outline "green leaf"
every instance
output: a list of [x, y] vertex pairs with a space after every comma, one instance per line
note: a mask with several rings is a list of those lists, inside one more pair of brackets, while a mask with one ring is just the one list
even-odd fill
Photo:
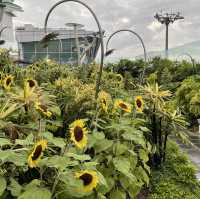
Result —
[[146, 127], [141, 126], [140, 128], [143, 132], [147, 133], [151, 131]]
[[149, 177], [144, 169], [140, 166], [141, 167], [137, 167], [135, 171], [136, 176], [137, 174], [137, 179], [141, 181], [142, 180], [145, 184], [146, 182], [147, 187], [149, 183]]
[[126, 175], [128, 175], [131, 167], [130, 163], [128, 159], [123, 157], [117, 157], [113, 159], [113, 163], [116, 169], [117, 170], [122, 173]]
[[11, 178], [11, 180], [9, 181], [11, 181], [9, 186], [6, 188], [11, 192], [12, 196], [15, 196], [16, 197], [20, 195], [21, 193], [22, 188], [20, 184], [19, 186], [19, 184], [15, 179]]
[[25, 140], [16, 139], [15, 142], [16, 145], [27, 146], [33, 145], [34, 144], [34, 140], [33, 142], [34, 138], [33, 134], [29, 134], [26, 138]]
[[149, 159], [148, 154], [145, 150], [141, 149], [140, 148], [139, 155], [140, 159], [144, 162], [148, 162]]
[[25, 190], [29, 190], [30, 189], [39, 187], [41, 185], [41, 181], [37, 179], [32, 180], [29, 184], [28, 183], [25, 187]]
[[74, 173], [66, 172], [61, 174], [59, 179], [63, 182], [61, 189], [65, 192], [63, 196], [60, 198], [71, 198], [71, 196], [78, 197], [78, 198], [83, 197], [86, 193], [78, 191], [76, 190], [81, 190], [83, 188], [83, 184], [82, 181], [76, 178], [75, 179]]
[[136, 197], [139, 193], [140, 192], [143, 185], [143, 183], [135, 182], [132, 184], [131, 183], [128, 189], [128, 191], [130, 198], [136, 198]]
[[97, 172], [99, 179], [99, 183], [104, 186], [107, 187], [108, 187], [108, 185], [105, 178], [104, 177], [100, 172]]
[[47, 189], [45, 188], [33, 187], [29, 189], [28, 189], [17, 198], [20, 199], [37, 199], [35, 198], [40, 199], [51, 199], [51, 192]]
[[50, 132], [45, 132], [42, 134], [44, 138], [46, 138], [49, 143], [51, 143], [56, 146], [62, 149], [66, 146], [66, 143], [64, 139], [62, 138], [57, 138], [53, 136]]
[[89, 142], [88, 143], [88, 148], [90, 148], [94, 146], [95, 144], [104, 139], [105, 139], [105, 136], [103, 132], [98, 132], [94, 131], [94, 132], [91, 133], [93, 134], [89, 134], [88, 137]]
[[4, 192], [6, 188], [7, 184], [7, 183], [4, 177], [0, 176], [0, 197]]
[[72, 153], [66, 153], [66, 156], [72, 158], [76, 159], [77, 160], [82, 161], [91, 160], [91, 157], [88, 155], [80, 155]]
[[124, 154], [128, 149], [128, 148], [125, 144], [115, 143], [113, 146], [113, 150], [115, 155], [118, 156]]
[[49, 167], [53, 167], [58, 169], [60, 170], [64, 170], [68, 167], [71, 166], [75, 166], [79, 164], [80, 163], [76, 161], [72, 161], [68, 158], [66, 157], [56, 156], [52, 156], [54, 157], [49, 157], [44, 159], [40, 161], [40, 165], [45, 165]]
[[123, 190], [119, 189], [113, 189], [110, 194], [110, 199], [126, 199], [126, 194]]
[[146, 143], [142, 133], [138, 134], [135, 134], [125, 133], [121, 136], [125, 139], [123, 140], [132, 141], [136, 144], [137, 144], [141, 145], [144, 149], [146, 147]]
[[94, 146], [97, 153], [104, 151], [105, 151], [110, 148], [113, 144], [113, 141], [105, 139], [103, 140], [102, 140], [95, 144], [95, 146]]
[[12, 144], [9, 139], [4, 138], [0, 138], [0, 147], [2, 147], [8, 145], [12, 145]]
[[11, 150], [7, 150], [3, 151], [0, 151], [0, 160], [3, 162], [1, 163], [10, 162], [14, 164], [17, 166], [24, 166], [27, 162], [27, 153], [21, 151], [20, 154], [18, 151], [18, 153]]

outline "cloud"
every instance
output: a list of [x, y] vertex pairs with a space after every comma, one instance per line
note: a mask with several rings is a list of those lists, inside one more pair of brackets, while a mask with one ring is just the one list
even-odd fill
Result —
[[[154, 18], [155, 13], [161, 10], [165, 10], [170, 12], [172, 7], [175, 12], [179, 11], [184, 15], [185, 20], [177, 22], [170, 26], [170, 34], [169, 32], [170, 46], [172, 47], [199, 39], [200, 25], [200, 17], [199, 13], [200, 7], [199, 0], [153, 0], [154, 1], [146, 0], [82, 0], [92, 8], [97, 15], [107, 36], [117, 29], [125, 28], [129, 28], [139, 33], [145, 42], [148, 51], [156, 50], [160, 50], [164, 48], [165, 31], [165, 27], [157, 22]], [[97, 27], [88, 10], [82, 6], [71, 2], [58, 7], [52, 14], [49, 20], [49, 26], [54, 27], [64, 27], [64, 24], [68, 22], [75, 22], [84, 24], [86, 29], [97, 30]], [[15, 19], [15, 25], [20, 25], [23, 23], [31, 23], [40, 27], [43, 27], [45, 17], [48, 11], [58, 0], [16, 0], [15, 2], [24, 8], [24, 13], [18, 13]], [[115, 54], [119, 57], [127, 57], [132, 58], [143, 52], [141, 48], [138, 40], [129, 34], [120, 33], [120, 36], [111, 43], [111, 46], [118, 49], [109, 59], [113, 58]]]

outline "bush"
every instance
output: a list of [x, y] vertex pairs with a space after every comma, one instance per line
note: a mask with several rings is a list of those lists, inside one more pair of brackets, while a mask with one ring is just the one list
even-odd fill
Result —
[[183, 153], [179, 151], [179, 147], [174, 143], [173, 142], [169, 142], [167, 146], [167, 158], [166, 162], [160, 170], [153, 170], [152, 175], [150, 183], [150, 194], [149, 199], [198, 199], [200, 195], [200, 182], [196, 179], [195, 172], [195, 168], [188, 159], [186, 155]]

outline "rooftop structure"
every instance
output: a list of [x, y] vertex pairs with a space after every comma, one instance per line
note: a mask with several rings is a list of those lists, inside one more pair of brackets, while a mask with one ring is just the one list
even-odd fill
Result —
[[13, 42], [14, 40], [13, 22], [12, 20], [14, 16], [15, 18], [15, 12], [21, 12], [23, 11], [21, 7], [16, 4], [14, 4], [14, 0], [0, 0], [0, 32], [1, 32], [0, 36], [2, 41], [2, 39], [9, 42]]
[[54, 32], [58, 34], [56, 38], [48, 43], [48, 47], [44, 48], [40, 42], [45, 35], [44, 29], [39, 28], [35, 27], [31, 24], [26, 24], [25, 26], [16, 28], [16, 39], [18, 43], [20, 58], [28, 62], [35, 61], [41, 59], [47, 58], [55, 60], [61, 63], [76, 64], [85, 63], [87, 64], [94, 60], [98, 51], [100, 44], [100, 40], [97, 32], [89, 31], [82, 29], [82, 26], [78, 25], [79, 26], [74, 26], [69, 27], [69, 23], [67, 28], [53, 29], [48, 29], [47, 33]]

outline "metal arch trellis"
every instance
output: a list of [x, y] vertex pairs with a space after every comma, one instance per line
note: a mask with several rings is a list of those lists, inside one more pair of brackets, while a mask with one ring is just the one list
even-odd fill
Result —
[[[147, 53], [145, 45], [143, 40], [139, 34], [132, 30], [128, 29], [121, 29], [119, 30], [118, 30], [111, 34], [108, 39], [106, 43], [106, 52], [108, 52], [108, 47], [109, 43], [113, 36], [115, 36], [117, 33], [122, 32], [129, 32], [135, 35], [140, 41], [142, 45], [144, 52], [144, 60], [146, 63], [147, 59]], [[142, 74], [142, 81], [143, 83], [143, 79], [145, 74], [145, 66]]]
[[144, 44], [143, 39], [140, 37], [141, 36], [132, 30], [128, 29], [121, 29], [119, 30], [118, 30], [111, 34], [108, 39], [106, 45], [106, 50], [107, 52], [109, 43], [113, 36], [120, 32], [130, 32], [136, 36], [140, 41], [142, 45], [144, 52], [144, 57], [145, 63], [147, 61], [147, 57], [146, 48]]
[[82, 5], [88, 9], [94, 18], [97, 24], [99, 31], [100, 36], [101, 52], [101, 57], [100, 68], [97, 77], [96, 85], [96, 89], [95, 98], [97, 98], [100, 90], [101, 78], [103, 69], [104, 59], [104, 49], [103, 34], [101, 26], [99, 21], [96, 15], [92, 9], [86, 4], [83, 2], [79, 0], [61, 0], [51, 7], [51, 8], [47, 14], [45, 20], [44, 28], [45, 32], [46, 35], [47, 31], [47, 25], [49, 17], [53, 10], [58, 6], [63, 3], [72, 2], [78, 3]]
[[189, 57], [192, 63], [193, 68], [193, 72], [196, 73], [195, 59], [188, 53], [182, 53], [184, 54], [180, 54], [177, 58], [182, 57], [180, 56], [185, 56]]

